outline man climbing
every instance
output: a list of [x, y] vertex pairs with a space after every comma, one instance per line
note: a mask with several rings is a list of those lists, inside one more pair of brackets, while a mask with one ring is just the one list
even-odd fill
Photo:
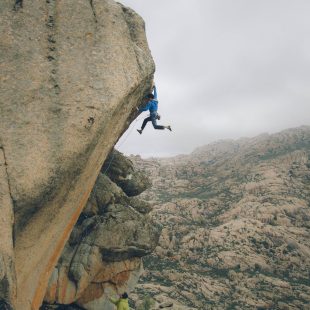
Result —
[[156, 87], [154, 84], [152, 88], [153, 88], [154, 94], [152, 93], [148, 94], [146, 98], [146, 105], [138, 110], [141, 112], [149, 110], [150, 114], [150, 116], [144, 119], [140, 131], [138, 128], [137, 131], [141, 134], [143, 133], [142, 132], [148, 122], [151, 121], [153, 125], [154, 129], [158, 129], [162, 130], [166, 128], [167, 129], [171, 131], [172, 131], [170, 124], [169, 126], [157, 125], [157, 120], [161, 119], [160, 118], [159, 114], [157, 113], [158, 107], [157, 92]]
[[126, 292], [122, 294], [119, 299], [112, 298], [110, 297], [109, 299], [112, 303], [116, 305], [117, 309], [118, 310], [129, 310], [128, 298], [128, 294]]

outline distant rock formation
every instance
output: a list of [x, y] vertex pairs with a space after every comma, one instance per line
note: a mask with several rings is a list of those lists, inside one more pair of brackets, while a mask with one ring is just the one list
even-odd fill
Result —
[[42, 309], [48, 309], [47, 304], [69, 305], [74, 304], [89, 310], [113, 309], [113, 305], [107, 301], [107, 296], [104, 292], [119, 293], [132, 291], [139, 278], [142, 268], [141, 257], [151, 253], [157, 245], [160, 232], [159, 227], [146, 215], [151, 209], [148, 204], [134, 197], [128, 197], [124, 191], [110, 179], [123, 180], [127, 175], [126, 188], [130, 188], [137, 195], [150, 186], [149, 180], [143, 175], [135, 171], [131, 162], [117, 151], [113, 151], [102, 168], [107, 174], [100, 173], [86, 206], [73, 230], [60, 259], [51, 276], [45, 298], [46, 306]]
[[1, 74], [0, 81], [1, 102], [0, 125], [0, 228], [1, 235], [0, 252], [0, 301], [11, 305], [18, 310], [38, 309], [42, 302], [50, 276], [77, 220], [86, 203], [106, 156], [135, 116], [136, 108], [150, 88], [154, 70], [154, 63], [146, 40], [143, 20], [133, 11], [112, 0], [88, 1], [75, 0], [19, 1], [3, 0], [0, 4], [0, 24], [1, 32], [0, 59]]
[[155, 309], [308, 309], [310, 301], [310, 283], [309, 279], [310, 259], [310, 126], [304, 126], [270, 135], [265, 134], [251, 139], [220, 141], [198, 149], [190, 155], [154, 160], [143, 160], [138, 157], [132, 157], [139, 167], [143, 167], [153, 182], [152, 188], [142, 194], [143, 198], [158, 203], [150, 214], [162, 223], [163, 228], [155, 254], [145, 259], [145, 271], [142, 284], [137, 285], [136, 296], [132, 295], [138, 305], [147, 294], [156, 301]]

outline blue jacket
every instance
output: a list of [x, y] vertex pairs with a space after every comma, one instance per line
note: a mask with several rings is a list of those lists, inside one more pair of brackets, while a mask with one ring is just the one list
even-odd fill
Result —
[[139, 110], [140, 112], [149, 110], [151, 112], [149, 113], [156, 112], [157, 112], [158, 108], [157, 91], [155, 85], [154, 88], [154, 99], [153, 99], [149, 101], [148, 102], [145, 107], [141, 107]]

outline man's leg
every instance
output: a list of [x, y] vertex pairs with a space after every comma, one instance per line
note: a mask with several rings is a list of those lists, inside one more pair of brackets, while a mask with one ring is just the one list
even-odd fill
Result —
[[140, 131], [138, 128], [137, 130], [141, 135], [142, 133], [142, 132], [145, 127], [147, 123], [147, 122], [151, 121], [151, 117], [146, 117], [148, 118], [145, 118], [143, 122]]
[[159, 125], [157, 125], [156, 113], [155, 115], [151, 115], [151, 119], [154, 129], [159, 129], [161, 130], [165, 129], [165, 126]]
[[143, 131], [147, 123], [152, 120], [150, 116], [146, 118], [145, 118], [142, 124], [141, 129]]

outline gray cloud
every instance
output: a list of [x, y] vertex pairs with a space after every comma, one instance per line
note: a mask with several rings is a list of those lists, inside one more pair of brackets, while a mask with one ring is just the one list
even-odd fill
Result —
[[165, 0], [149, 1], [125, 0], [120, 2], [136, 10], [145, 19], [148, 39], [156, 65], [156, 81], [159, 97], [159, 112], [162, 116], [162, 123], [171, 124], [174, 132], [156, 131], [149, 125], [141, 136], [136, 132], [146, 114], [145, 112], [120, 141], [120, 150], [126, 153], [140, 154], [144, 156], [164, 156], [190, 152], [196, 147], [218, 139], [235, 138], [242, 136], [251, 136], [265, 132], [275, 132], [286, 128], [310, 124], [310, 93], [309, 89], [310, 75], [310, 20], [308, 16], [310, 5], [309, 0], [233, 0]]

